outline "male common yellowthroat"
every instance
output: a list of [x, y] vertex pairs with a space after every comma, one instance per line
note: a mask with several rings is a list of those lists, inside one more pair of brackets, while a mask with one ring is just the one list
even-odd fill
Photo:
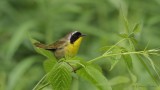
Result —
[[34, 45], [37, 47], [45, 49], [53, 52], [56, 58], [59, 59], [66, 57], [74, 57], [76, 55], [82, 40], [83, 36], [87, 36], [81, 33], [82, 32], [75, 31], [73, 32], [72, 32], [68, 34], [64, 37], [52, 44], [48, 45], [47, 45], [40, 43], [35, 43]]

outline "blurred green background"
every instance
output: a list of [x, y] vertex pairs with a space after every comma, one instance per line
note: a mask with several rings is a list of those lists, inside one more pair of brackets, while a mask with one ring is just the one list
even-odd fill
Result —
[[[142, 29], [140, 33], [136, 36], [138, 43], [136, 46], [136, 50], [143, 50], [149, 41], [149, 48], [159, 48], [160, 44], [160, 31], [158, 31], [160, 28], [160, 0], [96, 0], [0, 0], [0, 90], [31, 90], [35, 85], [43, 76], [45, 73], [43, 67], [43, 62], [46, 58], [41, 55], [37, 54], [33, 48], [29, 40], [28, 34], [33, 38], [44, 43], [52, 43], [66, 34], [72, 31], [76, 30], [81, 32], [87, 34], [83, 41], [79, 51], [78, 56], [87, 60], [94, 58], [102, 54], [101, 48], [105, 46], [110, 46], [122, 39], [117, 35], [124, 32], [124, 25], [122, 21], [122, 17], [120, 15], [120, 8], [122, 8], [124, 14], [127, 18], [131, 29], [136, 23], [142, 23]], [[113, 89], [116, 90], [120, 88], [123, 90], [128, 90], [127, 88], [131, 85], [131, 81], [128, 76], [129, 74], [124, 65], [121, 61], [111, 72], [109, 69], [113, 63], [103, 60], [98, 62], [98, 63], [102, 68], [104, 75], [110, 80], [114, 79], [114, 78], [120, 76], [123, 82], [119, 84], [113, 85]], [[141, 82], [151, 82], [150, 77], [146, 72], [139, 71], [140, 77], [136, 79]], [[159, 57], [152, 56], [153, 59], [157, 66], [160, 66]], [[143, 90], [152, 90], [156, 89], [156, 87], [139, 87]], [[84, 88], [89, 87], [88, 84], [83, 85], [84, 81], [79, 84], [85, 86], [80, 88], [80, 90], [85, 90]], [[136, 63], [135, 65], [137, 68], [141, 68], [141, 65]], [[93, 90], [88, 88], [87, 90]]]

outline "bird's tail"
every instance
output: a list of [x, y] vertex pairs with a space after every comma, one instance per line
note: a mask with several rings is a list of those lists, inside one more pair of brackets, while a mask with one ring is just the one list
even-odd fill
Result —
[[44, 48], [45, 50], [46, 46], [47, 45], [37, 42], [33, 44], [35, 45], [35, 46], [40, 48]]

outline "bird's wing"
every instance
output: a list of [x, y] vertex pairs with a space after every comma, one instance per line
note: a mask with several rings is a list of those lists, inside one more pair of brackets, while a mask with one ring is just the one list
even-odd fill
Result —
[[63, 47], [65, 43], [65, 41], [56, 41], [55, 43], [48, 45], [47, 45], [45, 49], [49, 50], [54, 49], [55, 49], [55, 50]]

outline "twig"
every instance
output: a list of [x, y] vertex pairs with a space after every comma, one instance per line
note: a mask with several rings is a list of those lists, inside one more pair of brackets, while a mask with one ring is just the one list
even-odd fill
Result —
[[32, 90], [36, 90], [36, 89], [38, 86], [45, 78], [48, 74], [48, 73], [44, 75], [41, 79], [34, 87]]
[[146, 52], [142, 51], [139, 51], [135, 52], [127, 52], [114, 54], [103, 55], [89, 61], [86, 63], [92, 63], [100, 59], [112, 56], [121, 55], [134, 54], [144, 54]]
[[51, 83], [46, 83], [46, 84], [39, 88], [37, 89], [40, 90], [49, 85]]

